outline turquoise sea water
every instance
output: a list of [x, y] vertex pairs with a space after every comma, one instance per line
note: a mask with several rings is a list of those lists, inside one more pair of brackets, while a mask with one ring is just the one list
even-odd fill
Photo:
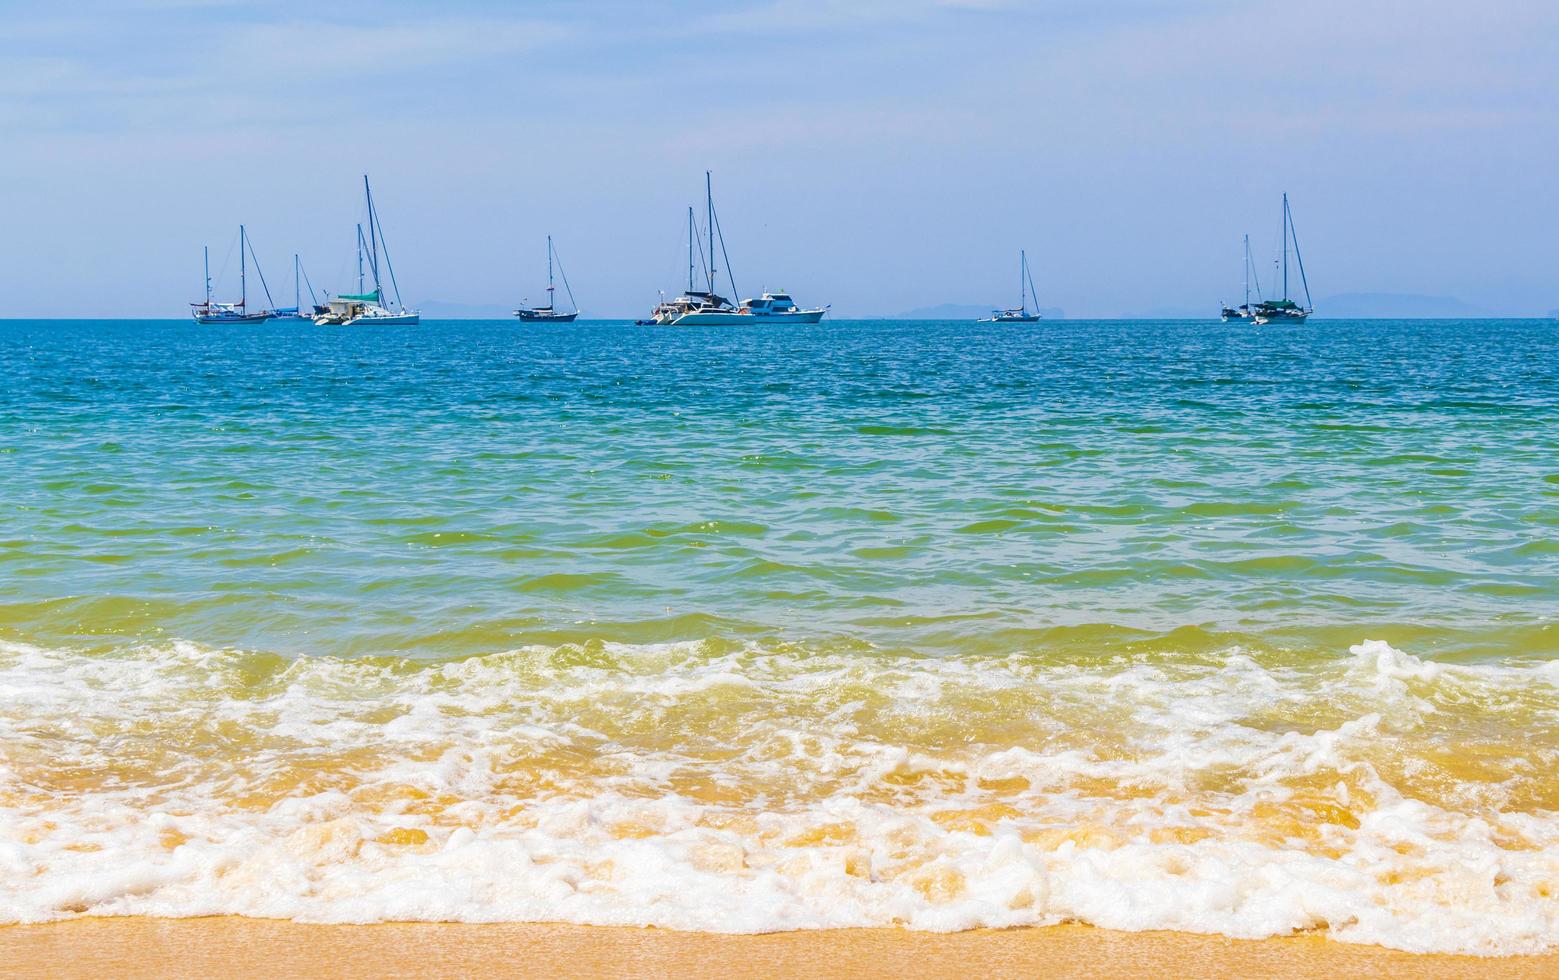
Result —
[[1259, 935], [1308, 930], [1415, 949], [1526, 950], [1559, 944], [1559, 337], [1550, 321], [1316, 321], [1300, 329], [1183, 322], [831, 323], [796, 330], [447, 322], [378, 330], [198, 327], [180, 322], [0, 322], [0, 918], [228, 912], [358, 921], [388, 918], [560, 919], [735, 930], [888, 923], [940, 929], [1062, 920]]
[[1212, 323], [1070, 322], [1015, 329], [956, 323], [839, 323], [806, 330], [657, 331], [612, 324], [556, 328], [459, 322], [356, 335], [274, 325], [240, 333], [173, 323], [5, 323], [0, 326], [0, 499], [5, 500], [0, 631], [51, 644], [168, 636], [293, 653], [445, 655], [562, 639], [845, 638], [930, 652], [1021, 649], [1046, 641], [1045, 631], [1096, 624], [1155, 634], [1178, 628], [1281, 634], [1361, 628], [1447, 652], [1490, 655], [1535, 648], [1559, 600], [1559, 332], [1547, 322], [1319, 322], [1304, 330], [1252, 330]]

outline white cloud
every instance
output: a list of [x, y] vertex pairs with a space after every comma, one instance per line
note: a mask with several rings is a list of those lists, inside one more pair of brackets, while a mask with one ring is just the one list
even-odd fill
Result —
[[244, 28], [219, 42], [217, 54], [221, 59], [234, 59], [243, 64], [317, 75], [386, 73], [521, 54], [567, 38], [568, 28], [548, 21], [522, 21], [479, 18], [448, 18], [369, 25], [343, 24], [320, 20], [263, 24]]
[[[298, 112], [327, 113], [365, 102], [362, 94], [337, 83], [344, 79], [360, 80], [365, 88], [380, 80], [402, 80], [412, 73], [461, 68], [520, 56], [568, 38], [569, 27], [550, 21], [459, 17], [443, 17], [372, 24], [341, 23], [322, 19], [250, 22], [206, 21], [172, 24], [102, 19], [35, 21], [0, 32], [0, 128], [74, 129], [152, 127], [169, 123], [186, 129], [194, 119], [209, 128], [280, 119]], [[291, 97], [311, 93], [305, 101]]]

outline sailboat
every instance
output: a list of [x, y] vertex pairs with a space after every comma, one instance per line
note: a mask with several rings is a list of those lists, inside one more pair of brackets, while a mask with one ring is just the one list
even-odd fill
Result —
[[[299, 254], [294, 254], [294, 281], [295, 289], [294, 306], [289, 308], [285, 307], [278, 308], [273, 311], [273, 318], [280, 320], [312, 320], [322, 312], [327, 312], [329, 307], [323, 307], [318, 304], [312, 284], [308, 282], [306, 273], [302, 268]], [[307, 311], [301, 306], [301, 287], [307, 283], [311, 296], [311, 309]]]
[[[1003, 310], [994, 310], [989, 318], [981, 318], [979, 322], [1012, 323], [1025, 323], [1036, 322], [1042, 318], [1037, 309], [1037, 290], [1034, 289], [1030, 272], [1026, 260], [1026, 252], [1020, 249], [1020, 307]], [[1032, 313], [1027, 310], [1026, 303], [1031, 294], [1036, 301], [1036, 310]]]
[[[328, 309], [315, 317], [315, 323], [321, 325], [415, 325], [420, 323], [420, 311], [407, 309], [402, 303], [383, 231], [372, 196], [368, 176], [363, 175], [368, 221], [366, 241], [362, 224], [357, 227], [358, 253], [358, 293], [338, 295], [330, 301]], [[386, 305], [380, 274], [381, 251], [383, 261], [395, 298], [393, 305]], [[365, 292], [364, 265], [365, 256], [372, 275], [374, 290]]]
[[[738, 307], [715, 292], [717, 272], [714, 260], [715, 239], [719, 236], [721, 250], [733, 296], [737, 292], [713, 202], [711, 173], [706, 170], [706, 223], [708, 242], [705, 289], [696, 289], [694, 280], [695, 220], [693, 207], [688, 208], [688, 285], [683, 294], [672, 300], [664, 300], [655, 307], [646, 323], [682, 326], [711, 325], [755, 325], [765, 323], [792, 323], [815, 324], [828, 312], [828, 307], [802, 309], [784, 292], [764, 292], [760, 297], [743, 300]], [[700, 258], [704, 258], [703, 243], [698, 243]]]
[[[562, 266], [560, 258], [556, 258], [552, 237], [547, 235], [548, 257], [548, 271], [547, 302], [545, 306], [532, 308], [523, 306], [513, 312], [514, 316], [523, 320], [565, 323], [573, 322], [578, 316], [578, 308]], [[554, 260], [562, 277], [573, 308], [571, 312], [558, 312], [555, 307], [555, 289], [553, 275]]]
[[[247, 324], [260, 323], [274, 316], [270, 310], [250, 312], [247, 306], [247, 260], [252, 254], [252, 249], [248, 242], [245, 226], [241, 224], [239, 228], [240, 272], [241, 298], [237, 303], [214, 303], [212, 299], [211, 277], [209, 271], [209, 247], [203, 247], [205, 298], [203, 302], [190, 304], [192, 316], [195, 322], [201, 324]], [[254, 264], [264, 286], [264, 278], [256, 256]], [[271, 297], [266, 286], [267, 301]]]
[[[1303, 324], [1313, 312], [1313, 305], [1292, 219], [1288, 197], [1285, 192], [1282, 199], [1283, 229], [1282, 256], [1282, 277], [1283, 291], [1281, 300], [1259, 302], [1252, 310], [1252, 321], [1258, 325], [1264, 325], [1275, 321], [1279, 322]], [[1307, 303], [1302, 307], [1289, 298], [1289, 245], [1291, 240]]]
[[[1221, 311], [1221, 320], [1226, 322], [1252, 319], [1253, 314], [1250, 303], [1250, 293], [1254, 267], [1250, 247], [1249, 234], [1243, 238], [1244, 252], [1244, 302], [1239, 308], [1231, 308], [1225, 304]], [[1258, 300], [1262, 296], [1258, 277], [1256, 281]]]

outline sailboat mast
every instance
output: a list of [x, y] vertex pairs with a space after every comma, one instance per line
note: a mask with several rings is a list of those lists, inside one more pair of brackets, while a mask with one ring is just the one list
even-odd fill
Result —
[[365, 173], [364, 177], [365, 195], [367, 205], [369, 224], [371, 259], [370, 263], [376, 287], [376, 291], [381, 289], [378, 265], [378, 224], [375, 212], [367, 175]]
[[209, 274], [209, 246], [203, 246], [203, 257], [205, 288], [205, 304], [208, 313], [211, 302], [211, 278]]
[[1288, 220], [1288, 228], [1289, 234], [1292, 239], [1296, 263], [1301, 276], [1301, 281], [1306, 297], [1306, 308], [1313, 311], [1313, 300], [1311, 296], [1301, 250], [1297, 238], [1297, 231], [1293, 225], [1291, 211], [1287, 206], [1286, 195], [1285, 196], [1285, 203]]
[[553, 256], [552, 245], [552, 239], [549, 234], [547, 237], [548, 261], [548, 304], [549, 308], [555, 308], [554, 299]]
[[695, 267], [693, 258], [694, 250], [694, 211], [691, 204], [688, 208], [688, 282], [687, 289], [689, 293], [693, 292]]
[[294, 261], [295, 299], [294, 312], [301, 311], [301, 291], [299, 279], [300, 260], [298, 254], [295, 252]]
[[713, 296], [716, 271], [713, 257], [714, 231], [711, 172], [706, 170], [706, 188], [707, 228], [709, 243], [709, 278], [708, 291]]
[[364, 265], [363, 261], [364, 255], [364, 237], [362, 233], [362, 226], [360, 223], [356, 226], [357, 230], [357, 238], [358, 294], [361, 295], [364, 290]]
[[1285, 191], [1283, 196], [1283, 298], [1286, 303], [1289, 297], [1288, 274], [1288, 222], [1289, 218], [1288, 199]]
[[1249, 237], [1247, 233], [1244, 237], [1244, 291], [1245, 295], [1244, 302], [1247, 309], [1249, 305], [1250, 285], [1250, 257]]
[[1020, 309], [1026, 314], [1027, 285], [1026, 254], [1025, 250], [1020, 249]]
[[244, 226], [240, 224], [240, 248], [241, 270], [241, 299], [240, 306], [246, 308], [246, 235]]

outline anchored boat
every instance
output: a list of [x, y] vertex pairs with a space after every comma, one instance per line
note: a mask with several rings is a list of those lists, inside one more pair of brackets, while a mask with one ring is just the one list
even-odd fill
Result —
[[[1003, 310], [993, 310], [990, 317], [982, 318], [977, 322], [1011, 323], [1025, 323], [1036, 322], [1042, 318], [1037, 309], [1037, 290], [1034, 289], [1030, 272], [1026, 260], [1026, 252], [1020, 249], [1020, 307]], [[1026, 301], [1031, 294], [1036, 300], [1036, 311], [1030, 313], [1026, 307]]]
[[693, 207], [688, 209], [688, 287], [681, 295], [672, 300], [664, 300], [655, 307], [646, 323], [681, 326], [716, 325], [753, 325], [765, 323], [819, 323], [829, 307], [805, 309], [797, 305], [787, 293], [764, 292], [759, 298], [743, 300], [738, 307], [715, 292], [717, 272], [714, 260], [716, 236], [719, 238], [721, 255], [733, 296], [737, 292], [712, 196], [712, 177], [706, 170], [706, 221], [708, 252], [704, 254], [702, 242], [698, 242], [698, 256], [704, 263], [706, 289], [694, 288], [696, 225]]
[[[1313, 305], [1292, 219], [1288, 197], [1285, 192], [1282, 199], [1283, 229], [1282, 254], [1281, 262], [1283, 294], [1280, 300], [1259, 302], [1252, 310], [1252, 320], [1257, 326], [1277, 322], [1303, 324], [1313, 312]], [[1293, 251], [1304, 290], [1306, 302], [1303, 307], [1289, 298], [1289, 246], [1291, 241], [1293, 246]]]
[[[328, 309], [316, 315], [314, 322], [320, 325], [415, 325], [420, 323], [420, 311], [405, 308], [401, 300], [386, 241], [371, 192], [368, 177], [364, 174], [364, 185], [368, 222], [366, 238], [363, 225], [357, 225], [358, 267], [359, 293], [338, 295], [329, 302]], [[393, 304], [386, 304], [380, 273], [381, 253], [385, 271], [388, 275], [395, 298]], [[365, 292], [365, 258], [375, 289]]]
[[[247, 260], [253, 254], [247, 238], [245, 227], [241, 224], [239, 228], [240, 273], [241, 299], [235, 303], [214, 303], [212, 299], [211, 277], [209, 271], [209, 247], [203, 247], [205, 298], [203, 302], [190, 304], [192, 317], [198, 324], [251, 324], [264, 322], [274, 316], [272, 310], [249, 311], [247, 304]], [[264, 278], [256, 256], [254, 265], [264, 287]], [[267, 301], [271, 297], [266, 286]]]
[[778, 321], [811, 324], [819, 323], [830, 307], [806, 309], [799, 307], [785, 291], [774, 293], [764, 291], [759, 298], [742, 300], [742, 310], [760, 321]]
[[[1244, 249], [1244, 302], [1239, 308], [1232, 308], [1225, 304], [1221, 311], [1221, 318], [1223, 322], [1250, 320], [1254, 315], [1250, 302], [1250, 294], [1254, 268], [1250, 248], [1249, 235], [1246, 234], [1243, 241]], [[1258, 301], [1261, 297], [1261, 291], [1258, 277], [1256, 281]]]
[[[547, 302], [545, 306], [537, 307], [522, 307], [513, 311], [513, 315], [521, 320], [560, 323], [571, 323], [577, 318], [579, 311], [560, 258], [556, 257], [552, 237], [547, 235], [548, 259], [548, 271]], [[562, 276], [572, 307], [572, 312], [559, 312], [555, 306], [555, 292], [553, 269], [555, 260], [559, 274]]]
[[[275, 320], [311, 320], [328, 311], [329, 307], [318, 304], [314, 289], [301, 265], [300, 256], [294, 253], [294, 275], [295, 295], [294, 306], [278, 308], [272, 311]], [[311, 297], [311, 307], [306, 311], [301, 305], [301, 289], [303, 284], [307, 284]]]

